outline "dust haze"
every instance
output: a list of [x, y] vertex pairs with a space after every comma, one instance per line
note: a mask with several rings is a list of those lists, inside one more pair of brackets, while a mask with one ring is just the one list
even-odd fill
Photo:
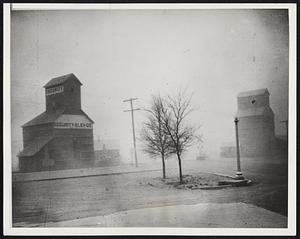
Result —
[[[70, 73], [74, 73], [82, 83], [82, 108], [94, 121], [94, 138], [117, 140], [120, 144], [123, 161], [130, 161], [130, 149], [132, 145], [131, 120], [129, 113], [124, 113], [130, 106], [122, 100], [132, 97], [139, 98], [134, 103], [135, 107], [148, 107], [152, 94], [174, 94], [181, 88], [193, 95], [192, 105], [196, 110], [189, 116], [190, 123], [200, 125], [204, 140], [203, 145], [205, 151], [212, 157], [219, 152], [220, 145], [227, 141], [234, 141], [234, 128], [233, 117], [237, 109], [237, 94], [242, 91], [264, 88], [268, 88], [270, 95], [270, 105], [275, 115], [275, 134], [285, 136], [286, 130], [280, 121], [288, 118], [288, 32], [288, 10], [85, 10], [61, 11], [13, 11], [11, 30], [11, 109], [12, 131], [12, 152], [14, 169], [18, 168], [17, 154], [22, 148], [22, 125], [45, 110], [45, 96], [43, 85], [52, 78]], [[139, 132], [145, 115], [141, 112], [135, 112], [136, 131]], [[142, 155], [140, 142], [138, 141], [138, 155]], [[191, 149], [191, 157], [197, 157]], [[146, 156], [138, 158], [146, 160]]]

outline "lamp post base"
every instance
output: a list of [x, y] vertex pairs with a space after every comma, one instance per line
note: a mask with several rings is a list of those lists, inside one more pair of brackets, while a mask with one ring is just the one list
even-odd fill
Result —
[[236, 172], [235, 179], [241, 180], [244, 179], [244, 175], [243, 177], [242, 172]]

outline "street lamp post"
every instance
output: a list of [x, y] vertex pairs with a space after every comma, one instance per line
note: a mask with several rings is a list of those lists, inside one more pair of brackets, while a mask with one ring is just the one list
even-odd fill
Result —
[[239, 144], [238, 127], [238, 123], [239, 121], [237, 117], [235, 117], [234, 121], [235, 125], [236, 139], [236, 145], [237, 161], [237, 166], [236, 179], [244, 179], [244, 178], [241, 171], [240, 160], [240, 155]]

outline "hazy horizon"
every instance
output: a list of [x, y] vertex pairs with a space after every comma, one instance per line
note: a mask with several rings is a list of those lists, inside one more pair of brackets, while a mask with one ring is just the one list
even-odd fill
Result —
[[[45, 110], [45, 94], [43, 86], [52, 78], [70, 73], [74, 73], [82, 83], [81, 92], [82, 108], [94, 121], [94, 139], [119, 139], [122, 155], [126, 158], [132, 145], [131, 119], [129, 113], [123, 113], [130, 106], [122, 100], [132, 97], [138, 98], [134, 103], [135, 107], [148, 107], [152, 94], [173, 94], [180, 89], [184, 89], [193, 94], [192, 106], [197, 110], [190, 115], [189, 123], [202, 125], [201, 129], [204, 139], [204, 149], [208, 152], [218, 152], [220, 145], [225, 142], [234, 141], [234, 128], [233, 117], [237, 109], [237, 96], [239, 92], [264, 88], [268, 88], [270, 95], [270, 103], [275, 115], [275, 131], [277, 135], [286, 135], [285, 126], [279, 122], [288, 118], [289, 37], [288, 14], [287, 10], [272, 10], [88, 10], [18, 11], [11, 11], [11, 92], [12, 146], [13, 162], [16, 166], [16, 155], [22, 148], [22, 132], [21, 125], [32, 119]], [[144, 119], [143, 113], [136, 111], [135, 117], [137, 136]]]

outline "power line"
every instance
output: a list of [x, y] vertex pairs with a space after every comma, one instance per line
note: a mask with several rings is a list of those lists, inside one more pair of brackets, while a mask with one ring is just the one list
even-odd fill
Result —
[[137, 153], [136, 148], [136, 141], [135, 134], [134, 117], [134, 111], [140, 110], [140, 108], [135, 108], [134, 110], [133, 105], [133, 101], [139, 99], [137, 98], [130, 98], [122, 101], [125, 102], [130, 102], [131, 109], [129, 110], [124, 110], [124, 112], [131, 112], [132, 123], [133, 139], [134, 148], [135, 162], [135, 166], [138, 167]]

